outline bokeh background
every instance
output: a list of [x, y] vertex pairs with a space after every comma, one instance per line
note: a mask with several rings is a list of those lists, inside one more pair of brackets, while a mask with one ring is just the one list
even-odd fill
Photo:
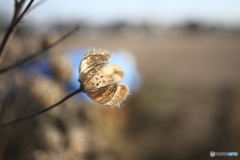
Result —
[[[109, 50], [117, 55], [113, 58], [114, 64], [121, 64], [126, 71], [125, 82], [130, 86], [131, 94], [120, 108], [111, 108], [93, 103], [82, 93], [68, 100], [61, 105], [48, 112], [28, 120], [0, 130], [0, 159], [5, 160], [71, 160], [157, 160], [161, 159], [170, 160], [211, 159], [209, 151], [222, 152], [240, 152], [240, 107], [240, 4], [239, 0], [198, 0], [194, 1], [186, 0], [130, 0], [113, 1], [107, 0], [93, 1], [71, 0], [66, 1], [52, 0], [47, 0], [36, 8], [27, 14], [7, 46], [3, 60], [0, 65], [3, 68], [37, 51], [43, 47], [52, 43], [77, 25], [81, 26], [80, 30], [57, 46], [47, 51], [41, 56], [22, 66], [0, 75], [0, 119], [1, 123], [38, 111], [49, 106], [77, 88], [78, 66], [83, 55], [91, 48], [100, 48]], [[9, 24], [13, 10], [13, 1], [5, 0], [0, 0], [0, 35], [1, 39]]]

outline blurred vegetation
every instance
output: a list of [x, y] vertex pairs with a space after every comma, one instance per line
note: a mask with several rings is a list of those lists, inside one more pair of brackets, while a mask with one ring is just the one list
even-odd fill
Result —
[[[0, 159], [7, 160], [25, 159], [30, 160], [48, 160], [52, 159], [67, 160], [71, 159], [75, 160], [156, 160], [160, 159], [173, 160], [208, 159], [210, 151], [240, 151], [239, 145], [240, 133], [239, 125], [240, 85], [239, 63], [240, 57], [239, 34], [234, 31], [222, 31], [202, 30], [194, 24], [186, 24], [187, 28], [166, 29], [151, 27], [139, 27], [135, 33], [131, 31], [135, 28], [122, 25], [111, 28], [87, 29], [83, 27], [73, 38], [67, 40], [62, 44], [48, 51], [46, 55], [40, 57], [16, 69], [0, 75], [0, 119], [2, 123], [24, 116], [44, 108], [59, 100], [70, 91], [65, 88], [72, 71], [71, 64], [64, 53], [70, 48], [77, 48], [93, 46], [97, 48], [113, 49], [126, 48], [132, 51], [138, 63], [138, 68], [144, 80], [141, 90], [131, 95], [121, 108], [111, 108], [81, 101], [78, 97], [72, 98], [49, 112], [0, 130]], [[41, 35], [34, 33], [29, 34], [29, 29], [21, 28], [9, 42], [1, 68], [27, 56], [58, 38], [64, 30], [63, 25], [60, 30], [53, 30]], [[33, 69], [34, 65], [44, 61], [51, 65], [51, 75], [47, 77], [41, 76]]]

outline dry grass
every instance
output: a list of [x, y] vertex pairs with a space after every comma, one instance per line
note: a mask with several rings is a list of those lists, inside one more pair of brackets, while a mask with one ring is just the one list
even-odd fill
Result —
[[[133, 53], [138, 63], [138, 68], [143, 78], [143, 85], [141, 90], [129, 97], [125, 105], [120, 109], [113, 109], [87, 104], [76, 104], [80, 101], [71, 99], [62, 106], [59, 106], [57, 113], [44, 115], [30, 122], [22, 123], [18, 125], [6, 146], [1, 144], [1, 152], [5, 146], [4, 158], [17, 159], [8, 155], [11, 150], [23, 149], [16, 154], [21, 158], [43, 160], [52, 157], [61, 157], [67, 159], [80, 157], [84, 160], [119, 159], [129, 160], [134, 159], [142, 160], [149, 159], [207, 159], [211, 150], [218, 151], [239, 151], [240, 120], [238, 115], [240, 102], [240, 35], [232, 33], [200, 32], [193, 33], [172, 30], [174, 31], [162, 31], [162, 35], [155, 35], [144, 33], [125, 33], [105, 31], [99, 32], [93, 35], [85, 35], [81, 31], [72, 38], [65, 41], [57, 51], [61, 54], [69, 48], [91, 47], [111, 50], [126, 49]], [[49, 143], [47, 135], [41, 134], [40, 130], [56, 136], [54, 142]], [[21, 135], [31, 134], [30, 140], [25, 139], [14, 142]], [[19, 50], [15, 48], [22, 48], [19, 40], [15, 42], [17, 47], [12, 47], [13, 54]], [[21, 99], [22, 103], [32, 98], [30, 94], [25, 100], [23, 95], [14, 101]], [[0, 76], [1, 83], [5, 83], [10, 75]], [[30, 102], [36, 108], [41, 106], [36, 102]], [[2, 131], [0, 135], [4, 138], [7, 131]], [[34, 41], [35, 37], [28, 37], [29, 41]], [[17, 85], [17, 77], [12, 83]], [[9, 73], [10, 74], [17, 74], [17, 70]], [[52, 146], [61, 143], [61, 147]], [[62, 86], [57, 81], [55, 85]], [[15, 90], [21, 91], [19, 86]], [[23, 144], [28, 147], [22, 149]], [[16, 101], [11, 106], [16, 106]], [[33, 46], [39, 46], [36, 42]], [[10, 59], [11, 55], [5, 57]], [[57, 139], [62, 136], [62, 140]], [[56, 152], [56, 148], [61, 151]]]

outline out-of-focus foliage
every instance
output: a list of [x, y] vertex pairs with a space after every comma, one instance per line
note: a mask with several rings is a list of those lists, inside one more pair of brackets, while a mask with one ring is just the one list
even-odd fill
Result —
[[[150, 28], [141, 29], [141, 38], [136, 38], [133, 32], [124, 29], [100, 30], [95, 30], [96, 35], [89, 39], [87, 33], [94, 33], [82, 30], [72, 38], [67, 40], [59, 46], [50, 50], [44, 55], [16, 69], [0, 75], [0, 122], [6, 122], [42, 109], [56, 102], [69, 92], [68, 79], [71, 75], [72, 66], [65, 54], [71, 48], [90, 47], [112, 49], [126, 48], [134, 53], [138, 64], [138, 68], [143, 78], [143, 87], [137, 92], [132, 94], [121, 108], [111, 108], [86, 102], [77, 96], [70, 99], [61, 105], [48, 112], [33, 118], [0, 130], [0, 159], [7, 160], [25, 159], [30, 160], [45, 160], [52, 159], [67, 160], [71, 159], [82, 160], [131, 160], [186, 159], [208, 159], [210, 151], [239, 151], [240, 136], [239, 124], [240, 86], [239, 61], [240, 57], [239, 34], [235, 32], [217, 31], [205, 31], [196, 29], [188, 31], [183, 29], [165, 30]], [[50, 39], [55, 39], [59, 36], [58, 32], [47, 33], [48, 37], [32, 34], [26, 34], [23, 30], [10, 40], [1, 68], [36, 51]], [[41, 72], [48, 76], [40, 75], [36, 64], [43, 66]], [[51, 70], [45, 69], [46, 65], [51, 66]]]

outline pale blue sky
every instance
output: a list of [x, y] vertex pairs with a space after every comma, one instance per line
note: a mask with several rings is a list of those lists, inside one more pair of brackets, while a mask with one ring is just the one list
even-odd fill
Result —
[[[60, 21], [64, 22], [77, 21], [84, 21], [99, 25], [106, 24], [116, 21], [121, 20], [133, 23], [150, 22], [158, 22], [164, 25], [170, 25], [182, 23], [189, 20], [193, 20], [206, 22], [210, 24], [219, 24], [223, 26], [240, 26], [240, 0], [48, 0], [26, 17], [31, 20], [30, 22], [40, 25], [44, 25]], [[13, 0], [0, 0], [0, 13], [5, 12], [10, 18], [12, 11]]]

